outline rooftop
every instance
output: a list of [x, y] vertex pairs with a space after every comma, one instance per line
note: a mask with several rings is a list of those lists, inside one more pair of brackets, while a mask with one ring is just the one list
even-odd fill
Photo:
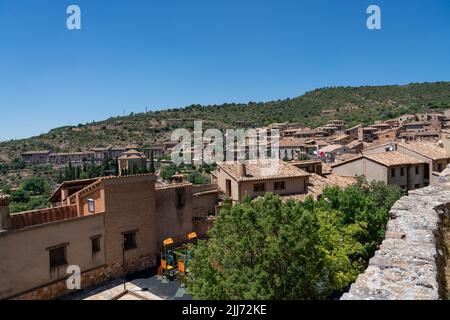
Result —
[[433, 160], [447, 159], [450, 158], [445, 149], [438, 146], [434, 144], [430, 143], [415, 141], [411, 142], [402, 142], [398, 144], [400, 146], [406, 148], [424, 156], [425, 156]]
[[246, 176], [240, 176], [239, 172], [240, 164], [236, 162], [225, 162], [218, 165], [218, 167], [222, 169], [232, 176], [237, 181], [252, 181], [276, 179], [305, 177], [309, 177], [308, 173], [288, 163], [278, 160], [267, 159], [267, 160], [245, 161], [246, 171]]
[[425, 162], [412, 157], [401, 153], [397, 151], [393, 151], [391, 152], [385, 152], [381, 153], [369, 154], [364, 155], [364, 157], [389, 167], [391, 166], [395, 166], [411, 164], [422, 164]]

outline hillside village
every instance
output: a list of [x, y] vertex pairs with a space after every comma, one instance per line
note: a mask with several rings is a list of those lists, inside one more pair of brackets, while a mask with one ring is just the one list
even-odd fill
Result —
[[[87, 163], [100, 164], [111, 160], [117, 162], [117, 172], [94, 178], [65, 181], [58, 185], [48, 199], [49, 207], [25, 212], [11, 213], [9, 207], [11, 201], [8, 195], [0, 195], [0, 251], [2, 255], [2, 267], [10, 277], [0, 277], [0, 299], [13, 298], [49, 299], [59, 297], [67, 293], [64, 268], [70, 263], [80, 265], [84, 282], [93, 285], [121, 276], [124, 258], [128, 274], [159, 265], [157, 259], [161, 244], [168, 239], [174, 242], [183, 242], [187, 235], [193, 232], [200, 238], [206, 237], [225, 201], [242, 204], [247, 198], [255, 199], [263, 196], [268, 192], [278, 195], [285, 200], [305, 201], [308, 197], [320, 199], [325, 187], [336, 186], [343, 189], [358, 182], [358, 177], [400, 187], [405, 192], [431, 185], [450, 162], [450, 110], [441, 113], [411, 114], [369, 125], [361, 124], [350, 127], [342, 120], [331, 120], [325, 125], [315, 128], [304, 127], [294, 123], [274, 123], [256, 129], [259, 133], [277, 128], [280, 132], [279, 159], [218, 163], [208, 176], [209, 181], [198, 184], [189, 182], [185, 173], [176, 170], [173, 175], [163, 179], [160, 172], [171, 165], [168, 157], [177, 142], [170, 141], [144, 148], [135, 144], [124, 147], [95, 148], [75, 153], [56, 153], [46, 150], [30, 150], [20, 155], [26, 166], [49, 165], [56, 169], [63, 166], [81, 167]], [[273, 166], [276, 162], [277, 170], [268, 175], [264, 172], [264, 168]], [[32, 272], [23, 267], [31, 261], [35, 267]], [[156, 170], [148, 170], [157, 163]], [[44, 244], [36, 238], [46, 239]]]

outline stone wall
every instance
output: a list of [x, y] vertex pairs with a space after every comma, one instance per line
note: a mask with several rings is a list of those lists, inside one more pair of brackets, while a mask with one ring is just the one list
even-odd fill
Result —
[[443, 217], [448, 216], [450, 205], [450, 192], [446, 184], [448, 178], [442, 177], [439, 185], [411, 191], [408, 196], [401, 198], [391, 209], [386, 236], [375, 256], [370, 260], [369, 265], [365, 272], [359, 276], [355, 283], [351, 286], [350, 291], [342, 296], [341, 300], [437, 300], [447, 297], [445, 278], [445, 265], [446, 259], [442, 236]]
[[208, 217], [195, 217], [193, 218], [193, 222], [194, 230], [200, 238], [206, 237], [207, 236], [207, 232], [213, 227], [214, 222], [216, 218], [214, 216], [210, 216]]
[[[10, 300], [49, 300], [56, 299], [75, 292], [68, 289], [66, 282], [67, 278], [32, 290], [12, 298]], [[122, 263], [115, 263], [110, 265], [104, 266], [85, 272], [81, 273], [81, 283], [82, 289], [85, 289], [95, 285], [101, 284], [110, 280], [119, 278], [123, 276], [123, 267]], [[155, 266], [155, 257], [151, 256], [142, 256], [126, 262], [126, 266], [127, 274], [130, 274], [150, 268]]]

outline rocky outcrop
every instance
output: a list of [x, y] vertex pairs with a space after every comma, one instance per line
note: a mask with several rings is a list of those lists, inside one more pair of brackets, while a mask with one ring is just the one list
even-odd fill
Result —
[[450, 193], [448, 185], [450, 174], [447, 168], [438, 185], [412, 191], [406, 196], [400, 199], [391, 209], [386, 236], [375, 256], [370, 260], [369, 265], [365, 272], [359, 276], [348, 292], [342, 296], [341, 300], [435, 300], [446, 297], [444, 269], [444, 260], [441, 239], [442, 218], [447, 215], [450, 202]]

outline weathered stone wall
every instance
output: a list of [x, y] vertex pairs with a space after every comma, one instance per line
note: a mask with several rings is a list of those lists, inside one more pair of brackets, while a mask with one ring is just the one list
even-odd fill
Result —
[[[74, 291], [67, 289], [66, 278], [64, 279], [35, 289], [14, 297], [10, 300], [50, 300], [62, 297], [72, 293]], [[101, 267], [85, 272], [81, 273], [81, 283], [82, 289], [88, 288], [94, 285], [100, 284], [110, 280], [120, 278], [123, 274], [123, 267], [122, 263], [115, 263], [110, 265]], [[127, 274], [130, 274], [150, 268], [155, 266], [155, 257], [151, 256], [143, 256], [141, 257], [135, 258], [130, 261], [127, 261], [125, 266]]]
[[445, 279], [445, 261], [442, 240], [442, 222], [450, 207], [450, 192], [443, 179], [439, 185], [411, 191], [408, 196], [401, 198], [391, 209], [386, 236], [375, 256], [370, 260], [369, 265], [365, 272], [359, 276], [355, 283], [351, 286], [350, 291], [342, 296], [341, 300], [435, 300], [447, 297]]
[[211, 216], [207, 217], [195, 217], [193, 220], [194, 231], [196, 232], [199, 237], [203, 237], [207, 236], [207, 232], [212, 228], [215, 220], [215, 216]]

